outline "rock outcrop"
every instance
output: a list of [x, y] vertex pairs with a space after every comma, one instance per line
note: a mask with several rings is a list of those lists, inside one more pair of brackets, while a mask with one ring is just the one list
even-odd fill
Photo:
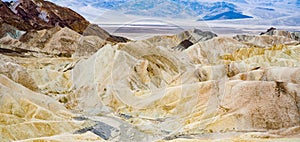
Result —
[[26, 32], [22, 31], [21, 31], [14, 27], [10, 25], [3, 23], [4, 24], [0, 24], [0, 38], [2, 38], [8, 35], [9, 36], [15, 39], [18, 39]]
[[36, 50], [49, 54], [69, 57], [73, 55], [76, 56], [87, 56], [91, 55], [106, 44], [111, 43], [109, 44], [114, 44], [112, 43], [102, 39], [97, 36], [83, 36], [68, 28], [66, 28], [56, 27], [49, 30], [45, 30], [29, 32], [24, 35], [20, 38], [20, 41], [25, 44], [28, 48], [35, 47], [30, 50]]
[[71, 132], [84, 127], [82, 122], [71, 121], [72, 119], [72, 113], [68, 112], [65, 108], [53, 99], [44, 95], [33, 92], [9, 79], [5, 76], [1, 74], [0, 77], [0, 94], [1, 98], [0, 103], [0, 115], [1, 123], [0, 128], [1, 134], [0, 139], [1, 141], [24, 140], [32, 138], [43, 137], [55, 135], [67, 132]]
[[125, 38], [111, 35], [97, 25], [91, 24], [80, 15], [68, 8], [58, 6], [51, 2], [40, 0], [18, 0], [14, 2], [0, 2], [0, 51], [4, 54], [32, 57], [32, 56], [36, 57], [47, 56], [51, 57], [55, 56], [66, 57], [77, 57], [90, 56], [106, 44], [115, 44], [121, 42], [125, 42], [130, 41]]
[[71, 9], [59, 6], [51, 2], [42, 0], [18, 0], [12, 3], [4, 2], [0, 1], [0, 26], [4, 23], [15, 27], [19, 30], [28, 32], [33, 30], [35, 31], [54, 28], [54, 27], [58, 26], [63, 28], [66, 27], [80, 34], [98, 36], [104, 40], [107, 40], [111, 42], [127, 42], [128, 39], [121, 37], [112, 36], [104, 30], [98, 26], [92, 24], [80, 15], [72, 10]]
[[28, 32], [20, 37], [20, 39], [15, 39], [10, 36], [7, 36], [1, 39], [0, 40], [1, 45], [0, 46], [3, 50], [6, 50], [18, 55], [27, 56], [43, 57], [47, 56], [51, 57], [55, 56], [64, 57], [80, 57], [89, 56], [96, 52], [97, 50], [101, 48], [106, 44], [111, 43], [109, 44], [114, 44], [114, 43], [104, 40], [97, 36], [85, 36], [81, 35], [74, 31], [68, 28], [54, 27], [54, 28], [47, 30], [36, 31], [32, 31]]
[[267, 32], [263, 32], [259, 35], [266, 35], [277, 36], [281, 36], [293, 39], [293, 40], [300, 41], [300, 32], [292, 32], [280, 30], [275, 29], [277, 28], [272, 27], [271, 28], [266, 31]]
[[58, 6], [50, 2], [41, 0], [18, 0], [9, 5], [1, 1], [1, 17], [4, 21], [3, 22], [16, 27], [21, 30], [26, 31], [34, 29], [37, 30], [47, 29], [52, 28], [57, 25], [63, 27], [67, 27], [79, 33], [83, 33], [89, 24], [89, 22], [83, 18], [83, 17], [72, 10], [71, 9]]
[[[39, 0], [21, 1], [13, 3], [0, 2], [1, 26], [0, 51], [0, 141], [129, 141], [133, 142], [148, 141], [216, 141], [220, 140], [229, 141], [300, 141], [300, 46], [296, 36], [288, 32], [280, 32], [276, 30], [271, 30], [264, 35], [255, 36], [241, 35], [233, 37], [219, 37], [211, 32], [205, 32], [196, 29], [171, 36], [158, 36], [143, 40], [116, 43], [124, 38], [114, 37], [102, 29], [97, 33], [97, 25], [89, 25], [89, 30], [80, 31], [85, 21], [71, 22], [73, 18], [67, 19], [73, 12], [65, 8], [60, 8], [49, 2]], [[52, 25], [56, 16], [64, 22], [57, 26]], [[24, 25], [14, 25], [17, 20], [24, 22]], [[35, 8], [31, 14], [26, 14], [30, 8]], [[81, 17], [75, 14], [74, 19]], [[22, 29], [27, 32], [22, 34]], [[48, 11], [50, 7], [53, 11]], [[38, 12], [43, 15], [38, 16]]]
[[[300, 45], [277, 45], [268, 48], [254, 47], [230, 38], [219, 37], [208, 41], [200, 42], [181, 52], [173, 51], [167, 48], [155, 48], [146, 41], [141, 41], [113, 46], [106, 46], [88, 59], [78, 63], [72, 72], [75, 92], [68, 97], [67, 107], [93, 115], [106, 112], [108, 106], [122, 118], [134, 125], [139, 129], [155, 135], [160, 135], [167, 140], [183, 137], [200, 138], [202, 134], [208, 134], [217, 135], [221, 133], [243, 132], [245, 135], [251, 132], [258, 132], [251, 137], [284, 137], [286, 133], [293, 135], [299, 133], [299, 92], [298, 76], [299, 62], [298, 54]], [[85, 99], [86, 102], [75, 101]], [[289, 132], [293, 128], [297, 132]]]
[[300, 43], [300, 33], [298, 32], [292, 32], [280, 30], [278, 30], [275, 28], [272, 27], [266, 31], [261, 33], [260, 36], [241, 35], [237, 35], [233, 37], [235, 39], [241, 42], [248, 44], [252, 46], [259, 47], [263, 47], [263, 48], [281, 44], [288, 45], [296, 45]]
[[293, 39], [293, 40], [300, 41], [300, 32], [291, 32], [280, 30], [273, 30], [275, 31], [271, 31], [264, 34], [268, 35], [277, 36], [282, 36]]
[[211, 32], [207, 31], [202, 31], [198, 29], [194, 29], [191, 31], [186, 31], [178, 35], [179, 38], [183, 39], [185, 40], [183, 40], [175, 47], [173, 48], [179, 50], [184, 50], [188, 48], [194, 44], [199, 42], [201, 41], [205, 41], [211, 39], [215, 37], [217, 37], [217, 35]]
[[269, 47], [275, 45], [281, 44], [288, 45], [295, 45], [299, 44], [299, 41], [296, 40], [290, 36], [285, 36], [277, 35], [279, 36], [273, 35], [264, 35], [260, 36], [242, 35], [238, 35], [234, 37], [233, 38], [241, 42], [247, 43], [248, 44], [252, 46], [266, 48], [264, 47]]
[[[232, 140], [263, 140], [267, 137], [277, 141], [284, 138], [288, 141], [297, 139], [300, 123], [299, 119], [300, 70], [299, 57], [300, 45], [283, 42], [275, 36], [256, 36], [266, 41], [274, 40], [279, 44], [271, 46], [258, 40], [256, 44], [262, 44], [260, 47], [228, 37], [217, 37], [208, 40], [197, 42], [184, 50], [180, 51], [171, 49], [188, 37], [183, 34], [178, 35], [155, 37], [145, 40], [112, 45], [108, 44], [101, 48], [92, 56], [86, 55], [86, 59], [74, 56], [70, 57], [24, 56], [17, 54], [4, 54], [1, 59], [3, 66], [0, 70], [2, 87], [2, 98], [8, 99], [1, 99], [3, 124], [1, 128], [1, 140], [5, 141], [16, 140], [49, 140], [54, 138], [60, 141], [68, 140], [115, 141], [122, 141], [128, 139], [132, 141], [162, 141], [173, 140], [184, 141], [188, 138], [195, 140], [223, 139]], [[47, 47], [55, 47], [50, 40], [67, 43], [69, 44], [52, 49], [60, 50], [66, 47], [71, 49], [72, 45], [81, 38], [91, 37], [91, 41], [95, 41], [94, 36], [83, 36], [67, 28], [58, 28], [30, 33], [22, 37], [31, 36], [25, 43], [31, 47], [49, 52]], [[38, 109], [27, 109], [23, 107], [32, 105]], [[50, 105], [45, 105], [45, 101], [51, 101]], [[70, 40], [57, 40], [57, 38], [62, 39], [66, 38]], [[17, 125], [19, 127], [18, 131], [14, 130]], [[45, 42], [36, 39], [43, 39], [44, 36]], [[97, 46], [91, 43], [91, 47]]]

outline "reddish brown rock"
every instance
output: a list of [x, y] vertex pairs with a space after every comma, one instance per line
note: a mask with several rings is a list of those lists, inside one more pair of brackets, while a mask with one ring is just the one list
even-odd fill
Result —
[[19, 0], [12, 3], [4, 2], [0, 1], [0, 24], [5, 23], [23, 31], [32, 31], [54, 28], [52, 27], [58, 26], [63, 27], [67, 27], [75, 31], [80, 34], [90, 35], [94, 35], [98, 36], [103, 39], [114, 42], [125, 42], [129, 40], [122, 37], [116, 37], [111, 35], [107, 32], [98, 26], [97, 25], [93, 25], [83, 17], [74, 11], [68, 8], [59, 6], [53, 3], [47, 1], [41, 0]]
[[[4, 24], [2, 23], [8, 23], [6, 24], [12, 25], [18, 28], [19, 29], [32, 29], [32, 26], [28, 23], [29, 22], [22, 19], [22, 18], [12, 12], [11, 10], [4, 2], [0, 1], [0, 25]], [[23, 24], [20, 24], [21, 23]]]
[[[2, 2], [1, 3], [1, 11], [0, 15], [4, 22], [5, 23], [12, 25], [16, 27], [21, 30], [28, 31], [33, 29], [37, 30], [48, 29], [58, 25], [62, 27], [67, 27], [79, 33], [83, 33], [83, 32], [89, 24], [89, 22], [83, 18], [83, 17], [72, 10], [68, 8], [62, 7], [50, 2], [41, 0], [19, 0], [12, 4], [13, 5], [8, 5]], [[20, 24], [21, 21], [24, 24]]]

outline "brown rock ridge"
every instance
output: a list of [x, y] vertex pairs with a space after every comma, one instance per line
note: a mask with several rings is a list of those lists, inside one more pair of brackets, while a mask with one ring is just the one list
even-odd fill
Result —
[[68, 8], [62, 7], [50, 2], [41, 0], [18, 0], [14, 2], [4, 2], [0, 1], [0, 52], [3, 54], [12, 56], [33, 57], [43, 57], [47, 56], [51, 57], [56, 56], [62, 57], [81, 56], [89, 56], [95, 52], [106, 44], [115, 44], [119, 42], [127, 42], [128, 39], [121, 37], [113, 36], [98, 26], [90, 23], [80, 15]]
[[114, 42], [110, 42], [101, 38], [97, 36], [84, 36], [66, 27], [62, 28], [57, 26], [53, 28], [47, 30], [47, 29], [36, 31], [32, 31], [28, 32], [20, 37], [20, 39], [15, 39], [11, 37], [17, 36], [12, 33], [8, 33], [9, 36], [4, 37], [0, 39], [0, 53], [7, 55], [15, 56], [30, 57], [43, 57], [47, 56], [52, 57], [75, 57], [90, 56], [105, 45], [108, 44], [115, 44]]
[[67, 27], [81, 34], [90, 35], [95, 35], [106, 40], [113, 42], [124, 42], [128, 41], [128, 39], [120, 37], [113, 36], [108, 33], [104, 30], [96, 25], [93, 25], [83, 17], [69, 8], [62, 7], [50, 2], [42, 0], [17, 0], [16, 2], [10, 3], [0, 1], [0, 25], [5, 23], [23, 31], [27, 31], [49, 29], [58, 26], [63, 27]]

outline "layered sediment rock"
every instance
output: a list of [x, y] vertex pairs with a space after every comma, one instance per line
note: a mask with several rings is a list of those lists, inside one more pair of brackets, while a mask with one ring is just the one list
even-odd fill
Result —
[[30, 47], [34, 47], [38, 49], [39, 51], [50, 54], [54, 55], [65, 56], [89, 56], [108, 43], [112, 43], [102, 39], [96, 36], [83, 36], [70, 29], [66, 28], [65, 28], [56, 27], [49, 30], [45, 30], [26, 33], [25, 35], [21, 37], [20, 41], [30, 48]]
[[9, 36], [15, 39], [18, 39], [26, 32], [22, 31], [21, 31], [14, 27], [10, 25], [3, 23], [4, 24], [0, 24], [0, 38], [2, 38], [6, 36]]
[[47, 29], [51, 28], [57, 25], [63, 27], [67, 27], [79, 33], [83, 33], [86, 28], [89, 24], [89, 22], [83, 18], [83, 17], [72, 10], [71, 9], [58, 6], [50, 2], [41, 0], [18, 0], [8, 5], [7, 3], [1, 2], [1, 17], [3, 20], [3, 22], [16, 27], [21, 30], [26, 31], [34, 29], [38, 30]]
[[6, 50], [12, 54], [16, 54], [26, 56], [34, 56], [36, 57], [41, 56], [46, 57], [44, 56], [54, 57], [52, 56], [69, 57], [79, 57], [90, 56], [105, 45], [109, 43], [114, 44], [115, 43], [104, 40], [97, 36], [85, 36], [81, 35], [74, 31], [68, 28], [54, 27], [54, 28], [47, 30], [34, 31], [28, 32], [20, 37], [20, 39], [15, 39], [8, 35], [0, 39], [0, 43], [1, 43], [0, 47], [2, 50]]
[[42, 0], [18, 0], [12, 3], [0, 1], [0, 25], [7, 24], [13, 26], [19, 30], [28, 32], [31, 31], [35, 31], [54, 28], [58, 26], [63, 28], [66, 27], [80, 34], [83, 34], [87, 36], [98, 36], [104, 40], [112, 42], [127, 42], [128, 39], [111, 35], [107, 32], [98, 26], [92, 24], [80, 15], [72, 10], [68, 8], [62, 7], [50, 2]]
[[113, 44], [130, 41], [123, 37], [113, 36], [98, 26], [90, 23], [80, 15], [68, 8], [62, 7], [50, 2], [41, 0], [18, 0], [13, 2], [0, 2], [0, 47], [1, 52], [11, 55], [25, 56], [29, 57], [32, 56], [36, 57], [45, 56], [53, 57], [54, 56], [67, 57], [74, 56], [78, 57], [89, 56], [108, 43]]
[[76, 129], [81, 128], [82, 122], [71, 121], [72, 114], [69, 112], [61, 105], [53, 99], [44, 95], [33, 92], [9, 79], [5, 76], [1, 74], [0, 77], [0, 94], [1, 98], [0, 105], [1, 124], [0, 128], [1, 134], [0, 139], [1, 141], [22, 140], [33, 138], [56, 135], [67, 132], [71, 132]]
[[[2, 26], [0, 44], [0, 141], [211, 141], [219, 140], [230, 141], [299, 141], [300, 133], [300, 57], [300, 47], [298, 39], [288, 32], [282, 32], [271, 30], [265, 35], [256, 36], [240, 35], [233, 37], [219, 37], [212, 33], [195, 29], [172, 36], [158, 36], [143, 40], [124, 43], [117, 43], [107, 39], [112, 38], [106, 31], [98, 33], [94, 30], [79, 32], [80, 26], [76, 26], [77, 30], [62, 19], [67, 24], [58, 26], [48, 25], [45, 21], [35, 27], [44, 27], [40, 30], [33, 28], [31, 24], [21, 26], [34, 29], [23, 35], [16, 34], [17, 29], [22, 29], [6, 21]], [[20, 15], [21, 11], [26, 12], [26, 7], [37, 6], [41, 9], [55, 5], [42, 1], [18, 1], [29, 5], [6, 4], [2, 2], [0, 14], [4, 12], [14, 20], [24, 20]], [[58, 12], [51, 16], [58, 16], [63, 13]], [[99, 35], [93, 37], [87, 33]], [[90, 29], [96, 28], [93, 24]], [[71, 15], [60, 15], [62, 17]], [[67, 10], [63, 8], [58, 10]]]
[[278, 29], [272, 27], [272, 28], [269, 29], [265, 32], [261, 33], [261, 35], [266, 35], [277, 36], [281, 36], [293, 39], [293, 40], [300, 41], [300, 32], [292, 32], [280, 30], [276, 30]]
[[[21, 56], [17, 53], [1, 55], [2, 66], [1, 73], [2, 89], [2, 98], [15, 98], [2, 101], [3, 126], [1, 130], [1, 140], [47, 140], [56, 139], [62, 141], [68, 139], [72, 140], [109, 141], [157, 141], [176, 140], [180, 141], [197, 140], [269, 140], [294, 140], [298, 140], [300, 120], [299, 81], [300, 64], [299, 57], [300, 47], [295, 40], [286, 38], [287, 42], [283, 42], [282, 37], [272, 36], [257, 36], [250, 41], [261, 46], [255, 46], [244, 39], [237, 40], [227, 37], [217, 37], [197, 42], [182, 51], [171, 48], [190, 37], [185, 32], [179, 35], [155, 37], [149, 39], [113, 45], [105, 43], [106, 45], [91, 56], [79, 50], [74, 50], [80, 54], [85, 54], [86, 59], [81, 56], [63, 57], [51, 57], [40, 54], [39, 58], [32, 56]], [[57, 50], [59, 54], [64, 47], [69, 48], [80, 43], [80, 39], [87, 38], [95, 42], [94, 36], [83, 36], [69, 29], [57, 27], [53, 29], [35, 32], [24, 35], [29, 37], [25, 43], [33, 48], [29, 51], [37, 49], [47, 52], [51, 52]], [[36, 109], [28, 109], [28, 115], [22, 107], [24, 99], [33, 104], [40, 111], [30, 112]], [[69, 39], [63, 42], [68, 44], [55, 48], [52, 38]], [[49, 108], [44, 102], [51, 100], [55, 109]], [[269, 40], [274, 40], [277, 44], [270, 46]], [[19, 132], [13, 130], [15, 126], [20, 126]], [[30, 134], [21, 132], [26, 129]], [[96, 44], [89, 45], [95, 49]], [[20, 80], [19, 76], [27, 76]], [[18, 96], [24, 95], [23, 100]], [[8, 105], [21, 107], [7, 107]], [[51, 47], [54, 50], [45, 50]], [[45, 42], [38, 40], [44, 38]], [[20, 117], [19, 111], [23, 111]], [[46, 133], [46, 129], [51, 131]]]
[[[172, 137], [168, 134], [181, 135], [212, 133], [218, 133], [258, 131], [266, 131], [280, 129], [285, 129], [299, 125], [298, 94], [297, 72], [299, 65], [299, 60], [296, 55], [300, 46], [289, 46], [271, 47], [266, 49], [249, 47], [248, 45], [229, 38], [216, 38], [211, 40], [198, 43], [183, 52], [179, 52], [146, 46], [139, 42], [135, 42], [136, 47], [131, 43], [114, 46], [106, 46], [100, 50], [88, 60], [79, 62], [73, 71], [74, 90], [77, 90], [75, 94], [70, 96], [70, 104], [75, 108], [90, 114], [101, 113], [108, 106], [124, 116], [140, 129], [151, 132], [155, 134], [165, 132], [165, 136]], [[87, 100], [99, 100], [88, 103], [75, 102], [88, 96], [83, 92], [90, 92]], [[286, 75], [279, 74], [284, 69], [280, 67], [285, 67]], [[110, 55], [106, 58], [101, 58], [105, 55]], [[291, 78], [296, 78], [292, 82]]]

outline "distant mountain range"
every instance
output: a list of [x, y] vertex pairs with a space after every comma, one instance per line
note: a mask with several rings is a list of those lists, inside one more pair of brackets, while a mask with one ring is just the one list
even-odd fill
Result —
[[56, 0], [49, 0], [51, 1], [64, 6], [67, 6], [76, 10], [83, 15], [95, 14], [95, 10], [99, 14], [101, 14], [101, 11], [110, 10], [126, 15], [135, 15], [149, 17], [159, 17], [187, 19], [194, 19], [195, 21], [220, 20], [249, 19], [248, 18], [267, 20], [283, 20], [288, 19], [294, 22], [287, 23], [290, 25], [297, 25], [299, 20], [300, 3], [300, 0], [271, 0], [267, 1], [255, 0], [223, 0], [225, 1], [217, 0], [148, 0], [150, 1], [142, 0], [74, 0], [70, 1]]

